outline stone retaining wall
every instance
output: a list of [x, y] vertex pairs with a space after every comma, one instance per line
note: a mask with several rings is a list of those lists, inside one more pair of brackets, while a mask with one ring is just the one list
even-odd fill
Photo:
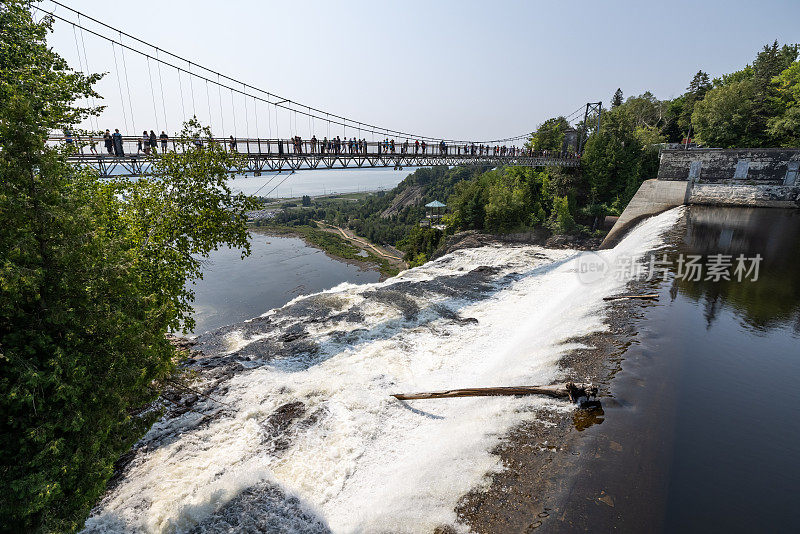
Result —
[[793, 208], [800, 207], [800, 186], [760, 185], [718, 184], [706, 184], [698, 183], [693, 185], [689, 199], [689, 204], [762, 207], [776, 207]]
[[800, 185], [798, 170], [800, 166], [800, 149], [767, 148], [763, 149], [709, 149], [663, 150], [660, 157], [660, 164], [657, 179], [667, 181], [683, 181], [690, 180], [701, 183], [725, 183], [787, 185]]

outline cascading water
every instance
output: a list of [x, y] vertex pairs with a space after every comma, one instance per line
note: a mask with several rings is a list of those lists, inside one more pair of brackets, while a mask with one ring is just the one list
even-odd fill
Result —
[[[199, 370], [199, 386], [210, 395], [191, 399], [191, 409], [165, 415], [136, 447], [131, 461], [86, 524], [86, 532], [222, 532], [239, 531], [302, 532], [429, 532], [442, 523], [460, 527], [453, 510], [461, 496], [486, 482], [486, 475], [501, 467], [491, 451], [509, 431], [541, 410], [573, 410], [567, 402], [531, 397], [501, 397], [400, 402], [389, 393], [467, 387], [553, 383], [564, 377], [559, 358], [576, 346], [565, 341], [605, 329], [602, 297], [623, 290], [627, 280], [610, 277], [586, 285], [576, 274], [576, 265], [590, 253], [525, 246], [491, 246], [455, 252], [381, 283], [362, 285], [343, 284], [325, 292], [298, 298], [255, 319], [199, 336], [197, 348], [206, 355], [191, 365]], [[661, 235], [679, 219], [680, 208], [644, 221], [614, 249], [598, 253], [609, 263], [622, 254], [636, 258], [661, 245]]]

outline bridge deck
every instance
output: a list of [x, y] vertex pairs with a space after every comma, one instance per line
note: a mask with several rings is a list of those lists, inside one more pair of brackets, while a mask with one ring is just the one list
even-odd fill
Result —
[[[412, 145], [406, 148], [396, 145], [396, 150], [387, 150], [379, 143], [367, 142], [362, 151], [352, 150], [345, 145], [338, 150], [328, 147], [323, 151], [320, 143], [303, 142], [297, 147], [289, 140], [247, 139], [236, 139], [236, 149], [246, 162], [245, 173], [259, 174], [265, 172], [329, 169], [370, 168], [387, 167], [396, 168], [411, 167], [471, 165], [514, 165], [534, 167], [555, 166], [578, 166], [579, 158], [571, 154], [565, 155], [516, 150], [514, 155], [499, 155], [494, 147], [445, 146], [444, 150], [439, 146], [427, 146], [425, 151]], [[69, 161], [76, 164], [96, 168], [102, 176], [140, 176], [147, 175], [153, 157], [157, 157], [156, 149], [149, 155], [139, 151], [138, 138], [123, 137], [123, 155], [118, 156], [107, 153], [102, 139], [78, 140], [76, 152], [68, 157]], [[213, 141], [230, 150], [230, 139], [219, 139]], [[165, 150], [181, 150], [180, 145], [170, 141]], [[65, 142], [60, 138], [52, 138], [51, 143]], [[91, 142], [96, 144], [96, 154], [91, 151]]]

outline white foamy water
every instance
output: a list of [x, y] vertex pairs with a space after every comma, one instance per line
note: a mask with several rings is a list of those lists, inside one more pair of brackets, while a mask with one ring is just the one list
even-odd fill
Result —
[[[530, 397], [465, 398], [402, 402], [389, 397], [390, 393], [471, 387], [552, 383], [564, 378], [557, 361], [574, 347], [566, 340], [603, 330], [603, 297], [623, 289], [626, 281], [611, 278], [585, 285], [576, 276], [576, 262], [589, 253], [520, 246], [461, 250], [381, 283], [361, 285], [344, 284], [324, 293], [299, 298], [256, 321], [226, 330], [215, 341], [220, 358], [236, 358], [238, 370], [213, 394], [221, 403], [201, 399], [189, 413], [159, 421], [144, 440], [154, 444], [140, 449], [119, 483], [106, 497], [85, 526], [89, 532], [225, 532], [237, 530], [367, 532], [429, 532], [439, 524], [458, 524], [453, 508], [465, 493], [487, 482], [487, 475], [501, 467], [492, 451], [502, 437], [524, 420], [535, 418], [537, 410], [573, 410], [567, 402]], [[661, 235], [676, 222], [682, 210], [676, 209], [643, 222], [614, 249], [598, 253], [610, 262], [618, 255], [640, 256], [661, 245]], [[278, 432], [270, 417], [290, 403], [302, 403], [301, 414]], [[302, 328], [308, 336], [297, 349], [274, 358], [271, 347], [285, 347], [289, 328]], [[329, 310], [326, 320], [295, 321], [302, 308]], [[495, 267], [486, 280], [464, 275], [479, 266]]]

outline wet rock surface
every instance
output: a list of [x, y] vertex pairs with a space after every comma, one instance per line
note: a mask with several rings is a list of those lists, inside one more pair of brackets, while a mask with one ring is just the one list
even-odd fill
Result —
[[600, 246], [602, 239], [594, 237], [563, 235], [552, 235], [544, 229], [538, 229], [527, 232], [502, 234], [487, 234], [473, 230], [463, 231], [447, 237], [445, 243], [433, 254], [432, 259], [436, 259], [458, 250], [496, 245], [503, 245], [526, 244], [542, 246], [548, 248], [558, 249], [595, 250]]

